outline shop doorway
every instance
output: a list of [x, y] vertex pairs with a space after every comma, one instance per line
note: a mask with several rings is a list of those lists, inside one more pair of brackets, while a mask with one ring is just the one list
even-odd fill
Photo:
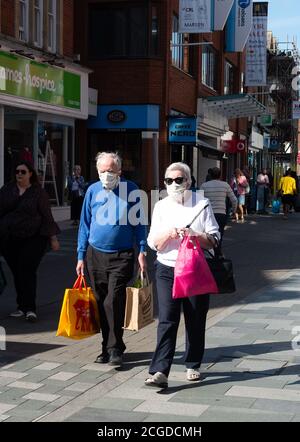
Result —
[[89, 156], [88, 161], [89, 167], [88, 174], [88, 178], [92, 183], [99, 179], [96, 168], [95, 159], [98, 152], [107, 151], [117, 152], [122, 157], [122, 175], [127, 179], [136, 183], [140, 187], [142, 184], [141, 161], [142, 161], [141, 154], [142, 139], [140, 131], [113, 132], [105, 131], [91, 131], [89, 134]]
[[34, 164], [33, 145], [33, 136], [35, 120], [35, 115], [29, 112], [19, 110], [11, 108], [6, 108], [4, 116], [4, 183], [7, 183], [13, 180], [16, 166], [21, 161], [27, 161], [33, 165]]

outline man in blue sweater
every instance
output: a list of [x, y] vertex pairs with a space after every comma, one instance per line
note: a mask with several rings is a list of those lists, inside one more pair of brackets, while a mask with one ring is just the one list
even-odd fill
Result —
[[95, 362], [100, 363], [107, 363], [114, 366], [121, 366], [123, 353], [126, 347], [123, 341], [123, 331], [126, 297], [126, 286], [133, 274], [134, 264], [134, 244], [139, 249], [138, 260], [141, 271], [146, 270], [146, 239], [147, 235], [146, 222], [141, 204], [141, 194], [136, 184], [121, 178], [121, 159], [116, 153], [102, 152], [96, 156], [96, 164], [100, 180], [89, 187], [86, 193], [82, 209], [78, 237], [78, 261], [76, 269], [78, 275], [84, 273], [84, 261], [85, 261], [93, 290], [98, 302], [102, 333], [102, 352], [97, 358]]

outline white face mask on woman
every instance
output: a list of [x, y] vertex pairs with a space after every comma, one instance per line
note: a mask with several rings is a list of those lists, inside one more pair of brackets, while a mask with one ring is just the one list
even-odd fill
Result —
[[100, 180], [104, 188], [108, 190], [112, 190], [116, 188], [118, 185], [120, 180], [120, 176], [118, 174], [111, 172], [106, 172], [100, 172], [99, 175]]
[[[171, 184], [168, 184], [168, 180], [170, 180], [170, 178], [166, 178], [165, 180], [166, 184], [166, 188], [168, 195], [169, 196], [173, 199], [175, 200], [179, 200], [182, 198], [185, 191], [187, 187], [187, 183], [185, 179], [183, 182], [176, 183], [176, 177]], [[178, 180], [179, 182], [181, 177], [178, 177]]]

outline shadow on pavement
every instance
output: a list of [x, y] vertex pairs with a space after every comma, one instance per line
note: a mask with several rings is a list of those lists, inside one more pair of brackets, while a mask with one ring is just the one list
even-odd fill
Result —
[[[277, 281], [276, 276], [290, 270], [300, 268], [300, 256], [296, 244], [300, 243], [300, 231], [299, 226], [300, 214], [292, 214], [287, 222], [282, 221], [281, 216], [263, 216], [249, 215], [244, 224], [234, 224], [230, 223], [224, 237], [224, 253], [233, 260], [237, 289], [235, 294], [217, 295], [211, 296], [211, 311], [216, 307], [224, 307], [234, 305], [250, 294]], [[38, 310], [39, 322], [31, 329], [31, 333], [37, 333], [56, 330], [65, 289], [72, 286], [76, 278], [75, 270], [76, 262], [77, 229], [74, 228], [62, 231], [60, 236], [61, 250], [55, 253], [50, 251], [43, 260], [39, 270], [38, 281]], [[11, 333], [7, 318], [8, 314], [16, 309], [14, 289], [11, 275], [5, 264], [5, 271], [8, 277], [8, 286], [0, 298], [0, 325], [7, 325], [9, 334]], [[154, 252], [150, 251], [148, 258], [150, 275], [153, 281], [153, 264], [155, 257]], [[21, 334], [26, 333], [23, 323], [19, 322], [15, 326], [13, 332]], [[297, 292], [285, 292], [285, 300], [297, 298]], [[274, 301], [281, 292], [274, 289]], [[155, 295], [155, 317], [157, 312], [157, 303]], [[247, 299], [247, 303], [252, 302]]]

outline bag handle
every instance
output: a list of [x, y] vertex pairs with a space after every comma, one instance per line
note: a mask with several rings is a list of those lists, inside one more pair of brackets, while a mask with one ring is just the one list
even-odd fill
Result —
[[206, 204], [200, 211], [193, 219], [191, 222], [192, 223], [187, 224], [185, 228], [189, 229], [190, 227], [202, 212], [208, 207], [209, 207], [209, 204]]
[[86, 290], [87, 288], [86, 281], [84, 276], [81, 273], [77, 278], [73, 286], [73, 288], [78, 289], [82, 289], [83, 286]]
[[140, 279], [141, 280], [141, 284], [142, 288], [149, 285], [150, 283], [149, 275], [146, 269], [143, 273], [139, 267], [139, 269], [137, 273], [136, 280]]

